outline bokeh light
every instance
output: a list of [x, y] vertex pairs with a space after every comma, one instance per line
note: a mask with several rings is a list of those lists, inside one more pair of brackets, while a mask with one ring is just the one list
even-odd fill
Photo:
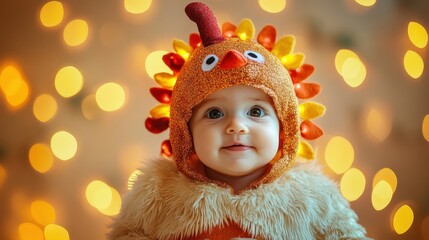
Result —
[[115, 111], [121, 108], [125, 103], [125, 91], [122, 86], [116, 83], [110, 82], [104, 84], [97, 89], [95, 97], [96, 99], [97, 105], [104, 111], [108, 112]]
[[426, 114], [423, 120], [422, 127], [422, 133], [424, 138], [428, 143], [429, 141], [429, 114]]
[[280, 12], [284, 10], [286, 6], [286, 0], [258, 0], [259, 6], [265, 11], [271, 13], [276, 13]]
[[31, 203], [31, 214], [34, 220], [39, 224], [44, 226], [55, 222], [56, 216], [55, 210], [53, 206], [47, 202], [42, 200], [36, 200]]
[[49, 224], [44, 228], [44, 232], [45, 240], [70, 240], [69, 234], [67, 230], [63, 227], [59, 225], [55, 224]]
[[98, 208], [99, 211], [105, 215], [109, 216], [113, 216], [119, 214], [121, 207], [121, 205], [122, 201], [121, 196], [117, 190], [112, 187], [110, 187], [111, 193], [111, 200], [109, 205], [105, 208]]
[[408, 23], [408, 35], [410, 40], [415, 46], [419, 48], [423, 48], [427, 46], [428, 40], [428, 34], [425, 28], [420, 24], [416, 22], [412, 21]]
[[88, 184], [88, 185], [86, 189], [86, 198], [89, 204], [95, 208], [98, 209], [106, 209], [108, 208], [112, 201], [112, 190], [110, 186], [109, 186], [105, 183], [99, 180], [95, 180]]
[[142, 172], [140, 170], [136, 170], [129, 176], [128, 181], [128, 190], [131, 190], [134, 185], [134, 183], [137, 179], [138, 177]]
[[76, 139], [73, 135], [68, 132], [64, 131], [59, 131], [54, 134], [51, 138], [51, 149], [55, 156], [61, 160], [65, 161], [70, 159], [74, 157], [77, 151], [77, 143]]
[[68, 66], [61, 68], [57, 73], [55, 79], [55, 87], [57, 91], [62, 97], [67, 98], [71, 97], [75, 95], [82, 89], [83, 83], [83, 77], [81, 73], [76, 67], [72, 66]]
[[72, 46], [72, 47], [81, 45], [82, 44], [87, 40], [89, 33], [89, 29], [88, 25], [86, 21], [81, 19], [76, 19], [69, 22], [64, 29], [63, 34], [63, 38], [65, 42], [68, 46]]
[[35, 224], [29, 222], [25, 222], [25, 223], [20, 224], [18, 228], [18, 232], [19, 234], [20, 240], [45, 240], [43, 232], [41, 228]]
[[384, 209], [390, 202], [392, 198], [393, 194], [392, 188], [391, 188], [389, 183], [383, 180], [381, 180], [374, 186], [371, 197], [371, 201], [373, 206], [375, 210], [380, 211]]
[[24, 106], [27, 101], [28, 101], [29, 95], [30, 90], [27, 81], [23, 79], [21, 74], [19, 70], [15, 66], [9, 65], [2, 70], [0, 74], [0, 88], [2, 91], [8, 105], [12, 109], [18, 109]]
[[420, 55], [412, 50], [408, 50], [405, 54], [404, 59], [404, 67], [406, 71], [409, 76], [415, 79], [419, 78], [422, 74], [424, 69], [424, 62]]
[[349, 86], [353, 87], [357, 87], [361, 85], [364, 81], [366, 76], [366, 67], [360, 59], [357, 54], [350, 50], [346, 49], [342, 49], [337, 52], [335, 59], [335, 65], [338, 73], [342, 76], [344, 80]]
[[345, 172], [341, 179], [340, 184], [340, 189], [342, 194], [346, 199], [350, 201], [354, 201], [356, 200], [361, 196], [365, 189], [366, 181], [365, 175], [359, 169], [353, 168], [351, 168]]
[[392, 169], [388, 168], [383, 168], [376, 173], [373, 179], [373, 182], [372, 187], [374, 188], [379, 182], [383, 180], [389, 184], [391, 188], [393, 193], [396, 191], [397, 183], [397, 179], [396, 175]]
[[345, 172], [349, 169], [352, 164], [354, 160], [354, 150], [352, 144], [348, 140], [340, 136], [336, 136], [329, 140], [326, 146], [325, 153], [325, 159], [327, 164], [330, 168], [333, 171], [337, 174], [341, 174]]
[[146, 57], [145, 64], [146, 71], [151, 78], [154, 79], [154, 75], [157, 73], [164, 72], [172, 74], [172, 70], [163, 62], [162, 57], [169, 52], [165, 51], [155, 51], [153, 52], [152, 52]]
[[55, 99], [55, 98], [48, 94], [43, 94], [38, 96], [35, 100], [33, 104], [33, 113], [36, 118], [37, 119], [41, 122], [46, 122], [50, 120], [56, 114], [57, 110], [57, 103]]
[[381, 142], [385, 140], [389, 135], [391, 131], [392, 127], [392, 121], [390, 111], [385, 107], [377, 106], [375, 106], [371, 108], [367, 114], [366, 121], [366, 126], [371, 139], [375, 139], [377, 142]]
[[0, 190], [1, 188], [4, 184], [6, 182], [7, 176], [7, 172], [3, 165], [0, 164]]
[[365, 79], [366, 75], [366, 69], [364, 64], [358, 59], [353, 58], [350, 58], [346, 59], [342, 67], [342, 75], [344, 79], [344, 80], [349, 86], [353, 87], [357, 87], [361, 85]]
[[357, 3], [363, 6], [368, 7], [373, 6], [376, 2], [376, 0], [355, 0]]
[[50, 170], [54, 162], [54, 157], [49, 146], [45, 144], [41, 143], [37, 143], [32, 146], [29, 151], [29, 161], [34, 170], [41, 173], [45, 173]]
[[43, 26], [48, 27], [53, 27], [59, 25], [62, 21], [64, 17], [64, 9], [62, 3], [58, 1], [50, 1], [46, 3], [45, 3], [40, 12], [40, 20]]
[[126, 11], [133, 14], [140, 14], [146, 12], [150, 7], [152, 3], [152, 0], [124, 0], [124, 6]]
[[393, 227], [396, 233], [398, 234], [402, 234], [408, 231], [408, 230], [411, 226], [414, 220], [414, 215], [413, 211], [410, 206], [409, 206], [405, 204], [400, 207], [397, 210], [394, 214], [393, 219]]
[[100, 110], [101, 111], [97, 104], [96, 99], [94, 94], [91, 94], [84, 98], [81, 105], [82, 113], [85, 118], [89, 120], [92, 120], [97, 119], [100, 114]]

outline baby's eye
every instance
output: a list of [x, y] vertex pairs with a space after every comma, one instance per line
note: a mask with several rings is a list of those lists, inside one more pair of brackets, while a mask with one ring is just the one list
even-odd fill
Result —
[[222, 117], [225, 115], [218, 109], [209, 109], [211, 110], [207, 111], [206, 116], [208, 119], [217, 119]]
[[216, 65], [218, 63], [219, 59], [216, 55], [212, 54], [208, 54], [204, 59], [202, 65], [202, 70], [205, 71], [209, 71], [213, 69]]
[[244, 55], [248, 58], [250, 59], [261, 63], [264, 62], [265, 59], [264, 58], [260, 53], [254, 51], [248, 50], [244, 52]]
[[258, 106], [256, 106], [252, 107], [248, 112], [247, 115], [251, 116], [252, 117], [261, 117], [265, 116], [266, 112], [265, 114], [264, 108], [263, 110], [262, 108]]

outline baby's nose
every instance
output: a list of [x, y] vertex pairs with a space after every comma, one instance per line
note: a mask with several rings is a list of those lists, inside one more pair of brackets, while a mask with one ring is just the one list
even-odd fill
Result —
[[241, 120], [237, 117], [236, 117], [232, 119], [226, 129], [226, 133], [229, 134], [245, 134], [249, 133], [249, 130], [246, 124]]

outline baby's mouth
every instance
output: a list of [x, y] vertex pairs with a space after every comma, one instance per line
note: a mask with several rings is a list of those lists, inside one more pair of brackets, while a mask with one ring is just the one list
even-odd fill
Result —
[[253, 147], [249, 146], [240, 144], [234, 144], [232, 145], [231, 145], [223, 147], [221, 148], [229, 151], [245, 151], [250, 149]]

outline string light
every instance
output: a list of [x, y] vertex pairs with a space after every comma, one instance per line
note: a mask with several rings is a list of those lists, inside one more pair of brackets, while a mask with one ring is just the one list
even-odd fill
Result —
[[340, 184], [340, 189], [342, 194], [346, 199], [350, 201], [354, 201], [358, 199], [362, 194], [364, 192], [366, 183], [365, 176], [359, 169], [353, 168], [351, 168], [345, 172], [341, 179]]
[[57, 108], [58, 108], [56, 100], [51, 95], [47, 94], [43, 94], [38, 96], [35, 100], [33, 104], [33, 113], [36, 118], [37, 119], [41, 122], [46, 122], [53, 118], [57, 112]]
[[20, 224], [18, 230], [20, 239], [23, 240], [45, 240], [43, 232], [41, 228], [35, 224], [29, 222], [25, 222], [25, 223]]
[[145, 63], [145, 68], [148, 75], [153, 79], [154, 79], [154, 75], [159, 72], [163, 72], [167, 73], [172, 74], [172, 72], [168, 67], [162, 60], [162, 56], [163, 56], [169, 52], [165, 51], [154, 51], [149, 54], [146, 58]]
[[124, 7], [127, 12], [134, 14], [140, 14], [146, 12], [150, 7], [152, 3], [152, 0], [124, 0]]
[[67, 230], [63, 227], [59, 225], [55, 224], [49, 224], [44, 228], [44, 232], [45, 240], [70, 240], [69, 234]]
[[95, 97], [97, 104], [103, 111], [110, 112], [118, 110], [124, 106], [126, 98], [124, 88], [120, 85], [116, 83], [110, 82], [111, 83], [106, 83], [99, 87], [96, 92]]
[[70, 159], [74, 157], [77, 151], [77, 141], [73, 135], [66, 131], [59, 131], [54, 134], [51, 138], [51, 149], [55, 156], [61, 160], [65, 161]]
[[424, 69], [424, 62], [420, 55], [416, 52], [411, 50], [409, 50], [405, 53], [404, 58], [404, 67], [406, 71], [409, 76], [415, 79], [419, 78], [422, 74]]
[[392, 188], [391, 187], [389, 183], [383, 180], [381, 180], [374, 186], [371, 197], [372, 204], [375, 210], [380, 211], [384, 209], [390, 202], [392, 198], [393, 194]]
[[425, 28], [419, 23], [412, 21], [408, 23], [408, 35], [410, 40], [416, 47], [420, 48], [424, 48], [427, 46], [428, 40], [428, 34]]
[[86, 21], [82, 19], [76, 19], [69, 22], [64, 29], [63, 33], [63, 37], [65, 42], [68, 46], [74, 47], [78, 46], [82, 44], [87, 40], [89, 32], [89, 28], [88, 25]]
[[50, 1], [46, 3], [45, 4], [40, 11], [40, 20], [43, 26], [48, 27], [54, 27], [58, 25], [63, 21], [64, 15], [64, 9], [62, 3], [58, 1]]
[[265, 11], [271, 13], [278, 13], [284, 10], [286, 6], [286, 0], [258, 0], [259, 6]]
[[408, 230], [411, 226], [414, 220], [414, 213], [410, 206], [406, 204], [405, 204], [400, 207], [397, 210], [394, 214], [393, 219], [393, 227], [396, 233], [398, 234], [402, 234], [408, 231]]
[[34, 170], [41, 173], [45, 173], [51, 169], [53, 165], [54, 161], [54, 157], [48, 145], [41, 143], [37, 143], [32, 146], [29, 151], [29, 161]]
[[39, 224], [44, 226], [55, 222], [56, 216], [55, 210], [52, 205], [45, 201], [41, 200], [37, 200], [32, 202], [31, 207], [31, 213], [34, 220]]
[[340, 136], [336, 136], [329, 140], [325, 150], [325, 159], [327, 164], [330, 168], [332, 170], [337, 174], [341, 174], [345, 172], [349, 169], [352, 164], [354, 160], [354, 151], [353, 147], [348, 140]]
[[55, 87], [57, 91], [62, 97], [67, 98], [71, 97], [75, 95], [82, 89], [83, 83], [83, 76], [80, 71], [80, 70], [73, 66], [68, 66], [61, 68], [57, 73], [55, 79]]

